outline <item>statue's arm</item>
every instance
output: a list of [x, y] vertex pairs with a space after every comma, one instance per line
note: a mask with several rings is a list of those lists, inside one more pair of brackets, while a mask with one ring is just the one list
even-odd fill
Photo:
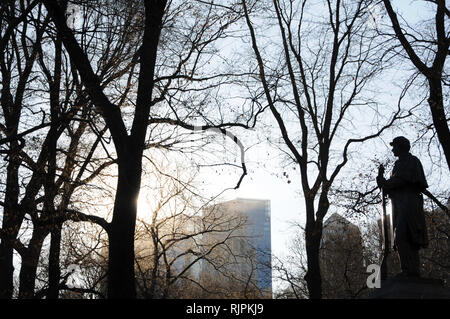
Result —
[[407, 182], [403, 179], [399, 177], [395, 176], [392, 177], [388, 179], [386, 179], [382, 176], [378, 176], [380, 177], [377, 177], [377, 182], [378, 186], [388, 193], [393, 190], [407, 186]]

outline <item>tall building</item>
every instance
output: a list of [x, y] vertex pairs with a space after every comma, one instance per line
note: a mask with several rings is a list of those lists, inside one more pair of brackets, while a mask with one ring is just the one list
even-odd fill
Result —
[[[435, 208], [432, 210], [425, 210], [425, 221], [426, 221], [429, 244], [427, 248], [420, 250], [421, 268], [421, 276], [427, 278], [441, 279], [446, 287], [450, 287], [450, 235], [450, 215], [441, 208]], [[450, 209], [450, 198], [449, 198], [446, 205], [447, 209]]]
[[330, 216], [324, 223], [320, 253], [320, 264], [322, 277], [323, 297], [332, 299], [337, 298], [356, 298], [360, 296], [361, 291], [361, 287], [365, 287], [365, 283], [367, 278], [366, 269], [366, 262], [364, 257], [361, 233], [358, 227], [339, 214], [335, 213]]
[[[232, 277], [235, 281], [243, 284], [246, 288], [251, 287], [259, 293], [253, 293], [253, 296], [271, 298], [272, 288], [271, 245], [271, 220], [270, 201], [253, 199], [237, 198], [237, 199], [217, 204], [205, 209], [204, 215], [208, 215], [215, 221], [219, 218], [226, 218], [227, 222], [223, 232], [217, 232], [207, 235], [203, 238], [205, 242], [212, 241], [218, 242], [221, 236], [227, 242], [222, 248], [215, 251], [215, 255], [211, 259], [217, 262], [223, 260], [222, 264], [213, 266], [208, 263], [203, 263], [202, 268], [202, 272], [223, 280], [228, 280]], [[237, 284], [236, 289], [242, 289], [238, 288]]]

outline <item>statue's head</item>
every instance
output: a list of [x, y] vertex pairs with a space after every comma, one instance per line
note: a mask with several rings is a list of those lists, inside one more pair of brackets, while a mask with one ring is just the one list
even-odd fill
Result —
[[408, 153], [410, 149], [410, 143], [408, 139], [402, 136], [400, 136], [395, 138], [394, 138], [392, 142], [390, 144], [392, 147], [392, 151], [396, 157], [403, 153]]

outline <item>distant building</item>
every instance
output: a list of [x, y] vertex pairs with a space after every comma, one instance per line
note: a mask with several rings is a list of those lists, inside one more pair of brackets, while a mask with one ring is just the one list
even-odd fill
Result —
[[253, 291], [252, 296], [271, 298], [272, 292], [271, 242], [271, 221], [270, 200], [263, 200], [239, 198], [208, 207], [203, 213], [213, 219], [225, 217], [230, 219], [226, 226], [229, 231], [217, 232], [204, 236], [203, 242], [218, 242], [222, 238], [227, 239], [227, 243], [221, 249], [217, 249], [211, 259], [216, 261], [214, 266], [207, 262], [202, 262], [202, 273], [224, 281], [232, 279], [243, 285], [237, 285], [236, 289], [248, 288]]
[[[425, 210], [425, 219], [427, 228], [429, 243], [428, 248], [420, 250], [421, 266], [421, 277], [439, 279], [448, 287], [450, 287], [450, 235], [450, 215], [440, 208], [436, 208], [429, 211]], [[450, 207], [450, 198], [446, 205], [448, 210]]]
[[323, 288], [323, 298], [357, 298], [361, 292], [361, 287], [365, 287], [365, 282], [367, 277], [361, 233], [358, 227], [339, 214], [335, 213], [330, 216], [324, 223], [320, 251], [320, 260]]
[[[135, 235], [135, 269], [138, 298], [272, 298], [271, 236], [270, 211], [270, 200], [236, 199], [204, 208], [201, 215], [178, 214], [163, 216], [152, 224], [143, 222], [137, 224]], [[101, 253], [105, 256], [109, 254], [106, 246]]]

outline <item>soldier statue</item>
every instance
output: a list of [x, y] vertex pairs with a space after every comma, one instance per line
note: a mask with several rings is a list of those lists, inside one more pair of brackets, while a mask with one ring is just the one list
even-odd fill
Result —
[[399, 256], [402, 272], [397, 276], [404, 277], [420, 277], [420, 268], [419, 249], [428, 247], [428, 239], [423, 208], [423, 199], [422, 194], [428, 186], [422, 165], [419, 159], [410, 153], [410, 141], [401, 135], [393, 139], [391, 143], [393, 155], [399, 158], [395, 162], [391, 177], [388, 179], [383, 178], [384, 169], [381, 165], [378, 172], [377, 185], [388, 195], [391, 200], [392, 206], [392, 215], [394, 235], [394, 250], [397, 250]]

